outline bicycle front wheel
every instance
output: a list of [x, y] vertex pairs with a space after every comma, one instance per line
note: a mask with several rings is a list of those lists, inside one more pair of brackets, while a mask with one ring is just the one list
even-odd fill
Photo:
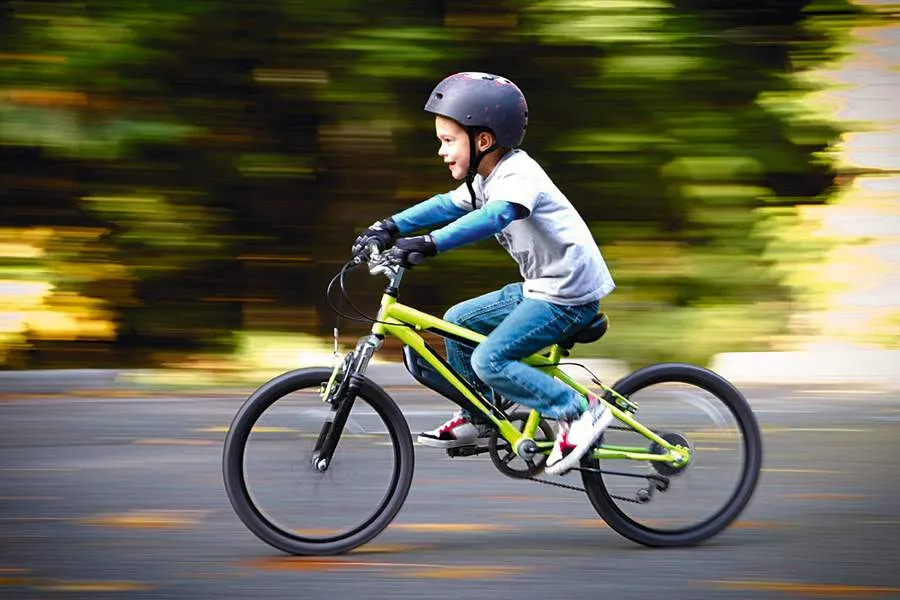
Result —
[[[594, 507], [612, 529], [635, 542], [650, 546], [685, 546], [699, 543], [721, 532], [742, 512], [754, 493], [762, 462], [762, 441], [757, 421], [742, 394], [723, 378], [709, 370], [686, 364], [657, 364], [636, 371], [614, 384], [613, 389], [638, 404], [637, 420], [670, 442], [691, 447], [693, 458], [687, 466], [680, 468], [657, 462], [647, 463], [621, 459], [598, 461], [588, 457], [582, 461], [582, 476], [586, 491]], [[662, 453], [660, 448], [629, 428], [613, 426], [604, 433], [603, 444], [633, 447], [644, 445], [645, 450]]]
[[337, 446], [326, 470], [316, 469], [314, 453], [326, 424], [332, 422], [337, 406], [346, 399], [337, 398], [333, 403], [323, 402], [320, 391], [331, 375], [331, 369], [311, 368], [286, 373], [263, 385], [244, 404], [234, 418], [225, 441], [223, 460], [224, 481], [230, 502], [240, 519], [257, 537], [276, 548], [296, 555], [328, 555], [346, 552], [371, 540], [389, 524], [402, 506], [411, 485], [414, 462], [414, 451], [408, 425], [396, 404], [381, 388], [369, 380], [365, 380], [352, 404]]

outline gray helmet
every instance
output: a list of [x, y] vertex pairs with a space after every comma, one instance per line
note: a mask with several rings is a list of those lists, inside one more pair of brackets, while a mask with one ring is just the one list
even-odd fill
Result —
[[453, 119], [465, 127], [482, 127], [490, 129], [494, 135], [498, 146], [516, 148], [522, 143], [527, 125], [527, 103], [521, 90], [511, 81], [501, 76], [477, 72], [461, 72], [447, 77], [434, 88], [425, 106], [425, 111]]

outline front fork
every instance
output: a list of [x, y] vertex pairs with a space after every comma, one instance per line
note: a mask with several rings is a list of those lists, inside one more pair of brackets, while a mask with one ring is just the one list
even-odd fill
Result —
[[335, 368], [322, 394], [322, 399], [331, 406], [311, 455], [311, 463], [314, 469], [320, 472], [326, 471], [330, 465], [335, 450], [359, 390], [364, 380], [364, 374], [373, 355], [382, 345], [383, 337], [373, 334], [360, 339], [355, 349], [340, 363]]

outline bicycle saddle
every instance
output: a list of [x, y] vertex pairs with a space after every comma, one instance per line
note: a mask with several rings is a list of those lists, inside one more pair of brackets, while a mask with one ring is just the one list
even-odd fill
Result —
[[608, 326], [608, 317], [602, 312], [597, 314], [591, 322], [584, 328], [575, 334], [559, 342], [558, 345], [567, 350], [571, 349], [576, 343], [589, 343], [599, 339], [606, 333]]

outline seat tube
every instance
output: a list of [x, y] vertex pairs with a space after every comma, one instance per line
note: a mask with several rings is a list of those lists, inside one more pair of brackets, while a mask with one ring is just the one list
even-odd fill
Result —
[[532, 408], [529, 412], [525, 425], [522, 432], [523, 436], [533, 440], [535, 437], [542, 419], [540, 412]]
[[558, 365], [558, 364], [562, 357], [562, 348], [558, 345], [555, 344], [551, 346], [549, 356], [549, 361], [554, 365]]

